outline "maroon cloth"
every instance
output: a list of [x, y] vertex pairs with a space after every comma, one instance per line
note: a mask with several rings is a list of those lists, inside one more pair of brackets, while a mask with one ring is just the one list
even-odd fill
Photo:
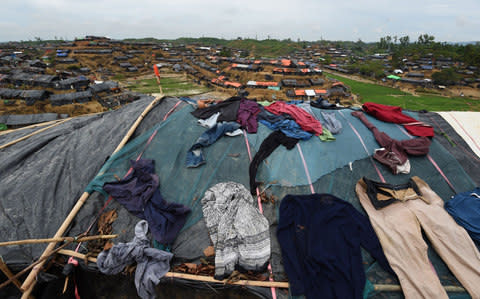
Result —
[[290, 115], [300, 126], [305, 131], [313, 133], [317, 136], [322, 134], [322, 126], [320, 122], [313, 116], [304, 110], [294, 105], [291, 105], [281, 101], [278, 101], [264, 108], [273, 114], [280, 115], [285, 113]]
[[386, 165], [396, 174], [397, 166], [405, 163], [408, 159], [407, 154], [412, 155], [424, 155], [428, 154], [431, 142], [429, 138], [423, 137], [405, 140], [397, 140], [393, 139], [385, 133], [378, 130], [373, 124], [368, 121], [363, 112], [357, 111], [350, 114], [360, 119], [365, 125], [373, 133], [375, 138], [379, 145], [388, 151], [382, 151], [375, 153], [374, 158]]
[[411, 135], [417, 136], [434, 137], [434, 132], [433, 127], [430, 126], [402, 113], [402, 108], [397, 106], [391, 106], [368, 102], [362, 106], [364, 111], [378, 119], [387, 122], [402, 124], [405, 128]]
[[237, 121], [242, 127], [246, 129], [248, 133], [256, 133], [258, 128], [257, 115], [261, 111], [259, 105], [254, 101], [245, 99], [241, 99], [237, 115]]

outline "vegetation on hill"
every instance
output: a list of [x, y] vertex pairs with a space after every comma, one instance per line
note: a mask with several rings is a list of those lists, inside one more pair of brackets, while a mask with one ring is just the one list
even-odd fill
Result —
[[399, 106], [405, 109], [413, 110], [446, 111], [480, 111], [480, 101], [478, 100], [462, 97], [458, 97], [452, 98], [433, 95], [424, 95], [424, 94], [417, 96], [397, 89], [375, 84], [360, 82], [336, 75], [328, 74], [327, 76], [343, 82], [351, 88], [352, 93], [359, 95], [362, 103], [368, 102], [372, 102], [390, 105]]

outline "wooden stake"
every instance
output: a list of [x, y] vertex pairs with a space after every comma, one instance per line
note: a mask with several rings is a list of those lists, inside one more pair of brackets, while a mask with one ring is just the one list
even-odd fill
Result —
[[12, 281], [19, 290], [21, 290], [21, 284], [18, 279], [14, 278], [14, 274], [12, 273], [8, 267], [4, 262], [2, 258], [0, 258], [0, 270], [4, 273], [7, 278], [12, 280]]
[[[45, 263], [45, 262], [49, 257], [68, 245], [72, 243], [71, 242], [67, 242], [62, 245], [56, 249], [47, 253], [35, 262], [31, 264], [27, 267], [6, 280], [6, 281], [1, 284], [0, 285], [0, 289], [4, 287], [10, 283], [14, 280], [22, 275], [32, 268], [37, 269], [37, 273], [39, 271], [40, 267], [36, 267], [37, 265]], [[31, 291], [31, 289], [28, 293], [26, 292], [23, 293], [22, 298], [27, 297], [24, 298], [29, 298]], [[21, 291], [23, 290], [22, 285], [20, 289]]]
[[[279, 288], [289, 288], [289, 283], [287, 282], [256, 281], [248, 280], [241, 280], [234, 282], [229, 282], [226, 279], [221, 281], [209, 276], [195, 275], [183, 273], [172, 272], [168, 272], [164, 277], [173, 278], [177, 278], [197, 281], [201, 281], [215, 283], [220, 283], [237, 285], [248, 286], [272, 287]], [[374, 291], [400, 291], [402, 290], [400, 285], [382, 284], [374, 284]], [[76, 257], [81, 259], [85, 259], [86, 255], [70, 250], [65, 250], [63, 249], [58, 251], [59, 254]], [[443, 288], [448, 292], [467, 292], [464, 288], [460, 286], [454, 286], [448, 285]], [[97, 259], [89, 256], [88, 261], [96, 263]]]
[[47, 130], [58, 125], [67, 121], [69, 119], [66, 119], [59, 121], [51, 125], [36, 131], [17, 139], [0, 146], [0, 149], [2, 149], [17, 143], [21, 141], [25, 140], [31, 137]]
[[83, 242], [100, 239], [112, 239], [118, 237], [118, 235], [99, 235], [95, 236], [89, 236], [77, 238], [73, 237], [61, 237], [57, 238], [39, 239], [31, 239], [14, 241], [0, 242], [0, 247], [4, 246], [19, 245], [29, 244], [48, 243], [54, 242], [56, 243], [64, 241], [79, 242]]
[[[54, 238], [58, 238], [62, 236], [84, 203], [88, 198], [90, 194], [88, 192], [84, 192], [70, 212], [67, 217], [53, 237]], [[150, 110], [163, 98], [157, 97], [148, 105], [129, 130], [119, 144], [112, 154], [112, 155], [119, 151], [128, 141], [140, 123]], [[35, 284], [35, 278], [39, 270], [45, 262], [43, 259], [36, 268], [31, 271], [23, 283], [21, 287], [24, 292], [21, 298], [25, 299], [29, 296], [32, 291]], [[49, 255], [54, 248], [57, 243], [50, 243], [40, 257], [41, 259]]]
[[163, 98], [163, 92], [160, 81], [160, 79], [158, 76], [156, 77], [159, 88], [160, 94]]

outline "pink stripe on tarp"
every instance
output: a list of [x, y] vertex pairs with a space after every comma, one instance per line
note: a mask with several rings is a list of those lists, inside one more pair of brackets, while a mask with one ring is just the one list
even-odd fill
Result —
[[476, 146], [478, 150], [479, 149], [480, 151], [480, 147], [479, 145], [476, 141], [468, 132], [463, 126], [455, 117], [451, 112], [449, 114], [456, 122], [461, 128], [465, 133], [472, 141]]
[[[243, 129], [243, 132], [246, 145], [249, 158], [250, 162], [252, 161], [252, 157], [250, 148], [247, 136], [245, 129]], [[262, 215], [263, 215], [263, 210], [261, 201], [260, 194], [258, 187], [256, 189], [257, 199], [259, 210]], [[273, 276], [273, 272], [270, 261], [267, 267], [267, 268], [269, 272], [269, 281], [274, 281]], [[272, 299], [277, 299], [276, 292], [276, 288], [272, 287], [271, 288]]]
[[345, 119], [356, 135], [362, 144], [365, 151], [370, 158], [370, 160], [375, 169], [377, 173], [377, 174], [382, 182], [385, 183], [386, 181], [382, 175], [379, 169], [373, 160], [361, 136], [352, 124], [348, 120], [343, 114], [341, 111], [338, 111]]
[[182, 101], [178, 101], [167, 113], [164, 117], [163, 120], [164, 122], [168, 117], [181, 102]]
[[[428, 154], [427, 153], [427, 157], [431, 163], [436, 169], [439, 173], [444, 179], [451, 189], [456, 193], [457, 193], [456, 190], [453, 185], [449, 180], [441, 169], [432, 157]], [[402, 127], [397, 124], [396, 126], [407, 136], [411, 139], [414, 137], [410, 134]]]
[[297, 143], [297, 148], [299, 152], [301, 159], [303, 163], [304, 168], [307, 178], [310, 188], [312, 194], [316, 193], [315, 192], [312, 183], [308, 168], [308, 167], [305, 160], [301, 147], [299, 143]]
[[[98, 215], [95, 220], [91, 223], [86, 232], [87, 233], [90, 231], [100, 215], [113, 199], [113, 197], [109, 196], [103, 207], [101, 209]], [[141, 158], [146, 149], [152, 141], [158, 132], [158, 127], [152, 134], [147, 141], [146, 145], [142, 151], [138, 156], [136, 160], [137, 161]], [[167, 113], [163, 119], [164, 122], [173, 111], [181, 102], [182, 101], [178, 101]], [[133, 171], [133, 167], [130, 167], [126, 174], [124, 175], [123, 179], [124, 179]], [[81, 245], [81, 243], [79, 243], [76, 248], [75, 251], [77, 253]]]

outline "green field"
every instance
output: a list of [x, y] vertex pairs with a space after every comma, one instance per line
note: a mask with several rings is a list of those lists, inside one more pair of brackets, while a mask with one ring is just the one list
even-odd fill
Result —
[[335, 78], [349, 86], [354, 94], [359, 94], [362, 102], [372, 102], [390, 105], [399, 106], [405, 109], [419, 111], [417, 110], [440, 111], [480, 111], [480, 100], [463, 97], [448, 98], [432, 94], [432, 95], [423, 94], [419, 96], [415, 96], [397, 89], [369, 83], [365, 83], [349, 79], [336, 75], [330, 74], [326, 74], [327, 77]]
[[[180, 77], [163, 77], [160, 82], [161, 84], [163, 93], [168, 96], [185, 96], [203, 93], [210, 91], [210, 89], [200, 85], [198, 85], [184, 78]], [[155, 78], [138, 80], [132, 83], [130, 83], [125, 87], [129, 90], [146, 94], [159, 93], [159, 88], [157, 82]]]

